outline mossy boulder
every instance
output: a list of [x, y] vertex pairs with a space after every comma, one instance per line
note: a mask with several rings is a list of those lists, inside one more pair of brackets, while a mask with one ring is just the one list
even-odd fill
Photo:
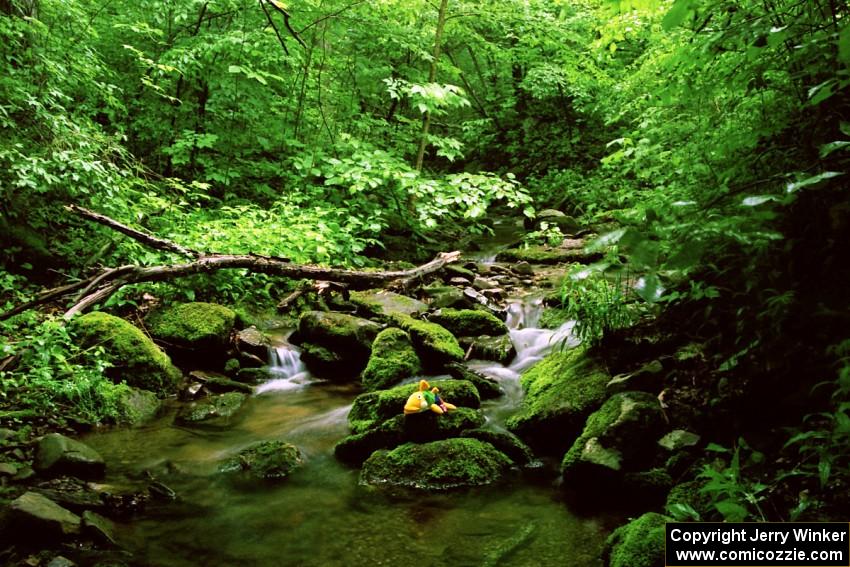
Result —
[[508, 471], [513, 463], [507, 456], [488, 443], [469, 438], [454, 438], [422, 444], [407, 443], [390, 451], [377, 451], [364, 462], [360, 478], [360, 483], [376, 486], [403, 487], [429, 491], [447, 490], [456, 488], [486, 485], [499, 481]]
[[399, 328], [390, 328], [380, 332], [373, 343], [370, 357], [366, 367], [361, 376], [363, 386], [368, 392], [389, 387], [407, 378], [413, 377], [421, 372], [421, 364], [408, 334]]
[[246, 393], [230, 392], [186, 404], [179, 412], [176, 418], [177, 422], [188, 425], [230, 425], [247, 399]]
[[461, 362], [464, 358], [464, 353], [454, 335], [445, 328], [438, 324], [415, 319], [407, 315], [397, 314], [391, 317], [392, 324], [401, 328], [409, 334], [422, 363], [426, 370], [433, 371], [441, 370], [448, 362]]
[[506, 431], [496, 431], [488, 429], [477, 428], [464, 431], [460, 436], [477, 439], [489, 443], [505, 454], [518, 465], [525, 465], [531, 463], [534, 457], [530, 448], [515, 435]]
[[104, 348], [107, 360], [113, 365], [105, 372], [115, 382], [124, 381], [131, 386], [160, 393], [173, 391], [181, 380], [182, 374], [171, 362], [170, 358], [149, 338], [139, 329], [123, 319], [101, 312], [93, 312], [74, 319], [70, 325], [83, 347], [100, 346]]
[[683, 511], [689, 508], [696, 512], [699, 518], [692, 518], [704, 521], [714, 521], [717, 514], [711, 497], [708, 493], [701, 491], [708, 481], [700, 480], [692, 480], [675, 485], [669, 492], [666, 499], [666, 508], [668, 512], [673, 513], [678, 507]]
[[161, 409], [162, 403], [160, 399], [152, 392], [135, 388], [126, 388], [128, 389], [119, 393], [116, 402], [119, 415], [119, 423], [124, 425], [137, 426], [148, 422], [155, 418]]
[[409, 415], [397, 415], [364, 432], [348, 436], [335, 446], [335, 454], [341, 461], [358, 466], [375, 451], [381, 449], [391, 449], [406, 442], [427, 442], [459, 436], [470, 430], [474, 430], [484, 425], [485, 417], [480, 410], [460, 407], [453, 411], [440, 415], [431, 412]]
[[371, 346], [381, 329], [380, 325], [369, 320], [342, 313], [314, 311], [303, 313], [299, 321], [298, 330], [291, 340], [302, 346], [302, 359], [311, 371], [320, 376], [334, 380], [353, 379], [365, 368], [371, 352]]
[[605, 387], [611, 377], [598, 361], [588, 355], [585, 349], [581, 347], [551, 354], [523, 374], [521, 382], [525, 395], [519, 412], [507, 420], [507, 428], [518, 435], [536, 450], [551, 454], [561, 454], [570, 448], [581, 431], [587, 416], [600, 407], [606, 398]]
[[68, 475], [86, 479], [96, 479], [104, 476], [106, 468], [106, 464], [100, 454], [86, 444], [57, 433], [51, 433], [40, 439], [37, 448], [33, 467], [36, 471], [53, 476]]
[[603, 556], [606, 567], [662, 567], [665, 563], [664, 559], [665, 541], [665, 523], [673, 520], [658, 513], [649, 512], [616, 529], [607, 539]]
[[284, 478], [301, 465], [303, 461], [302, 456], [298, 448], [282, 441], [263, 441], [254, 444], [240, 452], [236, 455], [222, 462], [219, 467], [219, 471], [225, 473], [241, 473], [250, 478], [265, 480], [276, 480]]
[[[348, 416], [349, 425], [353, 434], [361, 433], [373, 428], [379, 424], [398, 415], [402, 414], [405, 403], [410, 395], [418, 391], [418, 384], [411, 383], [398, 386], [388, 390], [383, 390], [357, 395]], [[476, 389], [470, 382], [462, 380], [436, 380], [429, 384], [439, 389], [441, 397], [448, 402], [460, 407], [476, 408], [480, 407], [480, 398]]]
[[500, 262], [515, 262], [524, 261], [530, 264], [591, 263], [601, 260], [604, 255], [600, 252], [587, 252], [582, 248], [551, 247], [540, 245], [521, 248], [509, 249], [499, 253], [496, 259]]
[[601, 408], [588, 417], [584, 430], [564, 457], [562, 464], [562, 473], [565, 485], [580, 486], [583, 491], [590, 486], [601, 491], [622, 484], [624, 473], [640, 471], [654, 460], [657, 449], [656, 440], [665, 423], [657, 397], [645, 392], [624, 392], [615, 395], [605, 402]]
[[177, 355], [201, 362], [207, 362], [210, 356], [217, 361], [224, 362], [224, 348], [229, 342], [236, 320], [236, 312], [222, 305], [200, 302], [173, 304], [152, 314], [145, 320], [153, 338], [166, 345]]
[[448, 308], [466, 308], [470, 307], [472, 303], [471, 299], [466, 296], [463, 291], [455, 287], [436, 284], [424, 287], [422, 290], [426, 297], [430, 299], [430, 306], [435, 309]]
[[446, 308], [439, 310], [430, 315], [429, 320], [444, 327], [456, 336], [479, 336], [484, 335], [495, 336], [507, 334], [508, 330], [504, 322], [491, 313], [482, 310], [472, 309], [459, 310]]
[[492, 336], [484, 335], [476, 337], [463, 337], [459, 339], [459, 343], [464, 350], [470, 352], [470, 358], [482, 360], [494, 361], [507, 366], [516, 355], [515, 347], [509, 335], [504, 334], [499, 336]]
[[447, 365], [446, 370], [454, 379], [461, 380], [466, 380], [472, 383], [477, 390], [482, 400], [494, 399], [504, 395], [504, 391], [498, 381], [476, 370], [468, 367], [465, 363], [453, 362]]
[[390, 315], [398, 313], [410, 315], [427, 312], [428, 306], [421, 301], [396, 293], [382, 290], [380, 291], [354, 291], [350, 293], [349, 301], [356, 306], [359, 314], [365, 317], [384, 320]]

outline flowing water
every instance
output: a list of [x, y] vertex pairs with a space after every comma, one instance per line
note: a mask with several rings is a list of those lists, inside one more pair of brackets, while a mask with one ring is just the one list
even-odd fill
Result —
[[[283, 339], [270, 355], [274, 378], [259, 387], [240, 414], [240, 420], [226, 428], [185, 428], [173, 425], [173, 411], [143, 428], [114, 430], [90, 435], [85, 441], [105, 456], [108, 466], [107, 484], [120, 487], [155, 477], [178, 494], [176, 501], [149, 503], [146, 512], [119, 526], [118, 539], [146, 566], [314, 566], [431, 565], [582, 566], [599, 565], [598, 555], [611, 522], [600, 516], [580, 516], [559, 499], [550, 476], [540, 471], [518, 473], [506, 484], [446, 494], [387, 494], [358, 484], [358, 470], [342, 466], [333, 456], [333, 445], [347, 434], [346, 418], [357, 389], [313, 380], [301, 362], [298, 352]], [[484, 404], [489, 426], [499, 429], [522, 400], [518, 374], [550, 351], [558, 340], [572, 341], [569, 324], [556, 331], [535, 328], [541, 308], [540, 299], [532, 297], [510, 304], [508, 322], [518, 355], [509, 366], [477, 361], [470, 365], [499, 380], [507, 395]], [[216, 472], [218, 462], [255, 442], [277, 438], [297, 445], [305, 456], [305, 465], [281, 483], [244, 485]]]

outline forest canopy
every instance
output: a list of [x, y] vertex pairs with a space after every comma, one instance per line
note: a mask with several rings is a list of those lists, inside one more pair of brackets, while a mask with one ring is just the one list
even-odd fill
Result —
[[[179, 254], [150, 248], [69, 211], [69, 204], [89, 209], [193, 251], [281, 257], [296, 263], [359, 269], [408, 268], [492, 232], [496, 216], [526, 221], [525, 246], [560, 244], [567, 232], [536, 217], [544, 210], [559, 210], [595, 236], [588, 248], [599, 256], [564, 294], [584, 293], [572, 306], [590, 322], [586, 337], [596, 341], [624, 322], [611, 301], [635, 303], [666, 330], [706, 345], [705, 364], [722, 394], [702, 402], [717, 417], [791, 398], [812, 400], [768, 409], [727, 436], [766, 424], [796, 428], [782, 438], [806, 457], [798, 470], [813, 491], [838, 490], [850, 481], [847, 441], [850, 437], [850, 338], [847, 334], [850, 140], [850, 33], [848, 4], [834, 0], [404, 0], [150, 0], [0, 0], [0, 284], [2, 312], [33, 298], [40, 289], [83, 279], [102, 266], [153, 266], [180, 261]], [[98, 352], [79, 348], [58, 317], [65, 304], [3, 320], [0, 380], [6, 393], [26, 383], [43, 385], [24, 392], [31, 407], [70, 406], [94, 422], [115, 417]], [[242, 269], [125, 286], [99, 307], [129, 316], [151, 296], [164, 303], [199, 300], [272, 308], [299, 283]], [[759, 481], [748, 484], [738, 476], [716, 490], [716, 500], [735, 500], [727, 519], [758, 518]], [[622, 295], [594, 295], [592, 282], [607, 278], [630, 284]], [[808, 505], [789, 488], [780, 518], [797, 517]], [[76, 379], [76, 389], [54, 383], [57, 366]], [[0, 410], [13, 413], [21, 399], [3, 393]]]

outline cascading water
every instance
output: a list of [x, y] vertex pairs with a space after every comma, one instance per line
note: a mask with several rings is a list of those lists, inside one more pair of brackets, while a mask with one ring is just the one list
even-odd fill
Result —
[[299, 388], [315, 381], [300, 358], [300, 350], [287, 342], [269, 348], [269, 371], [273, 378], [257, 387], [256, 394], [272, 391], [285, 391]]
[[506, 324], [517, 354], [508, 366], [486, 361], [472, 361], [469, 366], [498, 381], [505, 393], [503, 397], [486, 404], [485, 409], [492, 426], [501, 427], [507, 417], [514, 413], [520, 405], [523, 395], [519, 377], [521, 373], [541, 360], [555, 348], [572, 348], [578, 345], [579, 341], [572, 333], [575, 323], [570, 320], [555, 330], [537, 328], [543, 308], [543, 301], [541, 297], [527, 297], [508, 304]]

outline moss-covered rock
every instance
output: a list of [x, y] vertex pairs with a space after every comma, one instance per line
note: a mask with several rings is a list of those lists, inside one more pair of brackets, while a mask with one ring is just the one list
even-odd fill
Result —
[[392, 323], [407, 332], [410, 336], [422, 363], [426, 370], [436, 371], [441, 369], [448, 363], [454, 361], [461, 362], [464, 357], [464, 353], [455, 337], [446, 329], [440, 325], [415, 319], [409, 316], [401, 314], [391, 316]]
[[240, 452], [236, 455], [222, 462], [219, 467], [219, 471], [225, 473], [242, 473], [251, 478], [263, 480], [278, 480], [286, 477], [302, 464], [302, 456], [298, 448], [282, 441], [264, 441], [254, 444]]
[[448, 308], [457, 308], [462, 309], [470, 307], [472, 303], [471, 299], [466, 296], [463, 291], [455, 287], [437, 284], [433, 284], [422, 288], [422, 292], [430, 299], [430, 306], [435, 309]]
[[[348, 416], [349, 425], [353, 434], [361, 433], [373, 428], [379, 424], [402, 413], [405, 403], [410, 396], [418, 390], [418, 384], [411, 383], [402, 385], [388, 390], [383, 390], [362, 394], [356, 397]], [[480, 398], [476, 389], [470, 382], [462, 380], [439, 380], [430, 382], [430, 386], [439, 388], [441, 397], [448, 402], [460, 407], [476, 408], [480, 407]]]
[[119, 423], [126, 425], [135, 426], [141, 425], [155, 418], [161, 409], [162, 401], [152, 392], [135, 388], [128, 388], [127, 390], [119, 393], [116, 401], [119, 417]]
[[273, 375], [269, 367], [264, 365], [263, 367], [251, 368], [241, 368], [236, 374], [236, 380], [246, 384], [258, 384], [272, 379]]
[[375, 451], [381, 449], [391, 449], [406, 442], [427, 442], [459, 436], [470, 430], [475, 430], [485, 424], [485, 417], [480, 410], [460, 407], [453, 411], [440, 415], [431, 412], [409, 415], [397, 415], [364, 432], [346, 437], [335, 446], [335, 454], [341, 461], [358, 466]]
[[478, 336], [483, 335], [496, 336], [506, 334], [508, 330], [504, 322], [491, 313], [481, 310], [468, 309], [462, 310], [445, 308], [439, 310], [430, 315], [429, 320], [444, 327], [456, 336]]
[[466, 380], [472, 383], [478, 392], [482, 400], [494, 399], [504, 395], [504, 390], [496, 380], [478, 371], [468, 367], [466, 364], [454, 362], [447, 365], [446, 369], [451, 376], [457, 380]]
[[711, 497], [708, 493], [701, 491], [708, 481], [700, 480], [693, 480], [678, 484], [669, 491], [666, 501], [666, 508], [669, 514], [678, 507], [686, 506], [696, 512], [699, 518], [692, 518], [704, 521], [713, 521], [716, 514]]
[[517, 248], [505, 250], [497, 255], [497, 261], [502, 262], [515, 262], [524, 261], [533, 264], [585, 263], [583, 264], [599, 261], [603, 256], [601, 252], [587, 252], [580, 248], [568, 248], [541, 246], [530, 246], [526, 248]]
[[409, 297], [388, 291], [383, 290], [379, 291], [352, 291], [348, 300], [358, 308], [358, 313], [365, 317], [384, 320], [389, 316], [396, 313], [411, 315], [427, 311], [428, 307], [425, 303]]
[[372, 351], [366, 367], [361, 376], [362, 384], [367, 391], [372, 391], [389, 387], [407, 378], [413, 377], [421, 372], [421, 364], [408, 334], [400, 329], [390, 328], [379, 332], [372, 346]]
[[206, 390], [213, 393], [240, 392], [248, 394], [253, 393], [253, 387], [246, 383], [229, 379], [220, 373], [195, 370], [189, 373], [191, 379], [203, 384]]
[[591, 484], [595, 489], [606, 490], [613, 483], [622, 484], [623, 473], [639, 471], [653, 460], [657, 447], [655, 440], [664, 426], [664, 421], [659, 402], [655, 396], [644, 392], [624, 392], [615, 395], [605, 402], [601, 408], [588, 417], [584, 430], [564, 457], [562, 464], [562, 472], [565, 485], [580, 485]]
[[237, 317], [234, 311], [221, 305], [201, 302], [174, 304], [151, 314], [145, 321], [153, 337], [159, 341], [176, 348], [175, 352], [183, 353], [187, 351], [203, 356], [211, 355], [218, 360], [224, 355], [223, 349], [228, 343]]
[[149, 338], [139, 329], [123, 319], [101, 312], [93, 312], [74, 319], [71, 324], [72, 330], [85, 347], [100, 346], [104, 348], [107, 360], [113, 365], [105, 372], [115, 382], [125, 381], [128, 385], [160, 393], [173, 391], [182, 378], [182, 374], [171, 362], [170, 358]]
[[493, 483], [501, 479], [512, 466], [511, 460], [490, 444], [472, 438], [454, 438], [423, 444], [405, 444], [391, 451], [377, 451], [364, 463], [360, 478], [361, 483], [376, 486], [405, 487], [431, 491], [484, 485]]
[[554, 454], [563, 454], [572, 444], [581, 431], [587, 416], [600, 407], [605, 399], [605, 386], [611, 378], [600, 363], [588, 355], [584, 348], [579, 348], [553, 353], [523, 374], [521, 382], [525, 395], [519, 412], [507, 420], [507, 427], [538, 451]]
[[460, 338], [459, 342], [462, 348], [470, 353], [470, 358], [483, 360], [494, 361], [507, 366], [516, 355], [515, 347], [509, 335], [504, 334], [499, 336], [484, 336]]
[[180, 423], [191, 425], [197, 424], [212, 425], [229, 425], [239, 410], [247, 399], [247, 395], [236, 392], [230, 392], [186, 404], [178, 413], [176, 420]]
[[664, 566], [665, 534], [665, 522], [673, 520], [658, 513], [649, 512], [616, 529], [607, 539], [603, 558], [607, 567], [660, 567]]
[[460, 436], [477, 439], [489, 443], [512, 459], [516, 464], [523, 465], [529, 464], [533, 459], [533, 454], [530, 448], [515, 435], [505, 431], [495, 431], [487, 429], [478, 428], [464, 431]]
[[312, 372], [320, 376], [336, 380], [352, 379], [358, 376], [365, 367], [370, 356], [371, 346], [381, 329], [380, 325], [369, 320], [342, 313], [311, 311], [303, 314], [299, 321], [298, 331], [291, 339], [302, 346], [302, 359]]

